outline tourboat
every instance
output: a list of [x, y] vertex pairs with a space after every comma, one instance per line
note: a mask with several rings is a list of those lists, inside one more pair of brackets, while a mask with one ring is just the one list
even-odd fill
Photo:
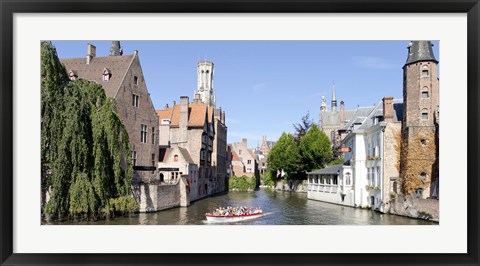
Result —
[[207, 213], [205, 214], [207, 221], [212, 222], [235, 222], [253, 219], [256, 218], [263, 216], [263, 212], [259, 211], [261, 212], [249, 214], [231, 215], [215, 215], [211, 213]]
[[232, 214], [231, 212], [227, 214], [209, 213], [205, 213], [205, 217], [206, 217], [208, 222], [236, 222], [248, 220], [257, 218], [263, 216], [263, 211], [259, 209], [253, 212], [247, 212], [239, 214]]

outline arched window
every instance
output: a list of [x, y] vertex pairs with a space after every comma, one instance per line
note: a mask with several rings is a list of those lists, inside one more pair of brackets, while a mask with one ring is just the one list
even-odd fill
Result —
[[178, 155], [174, 155], [174, 162], [177, 162], [178, 160]]
[[422, 92], [422, 98], [429, 98], [429, 92], [428, 87], [424, 86], [426, 87], [423, 87]]
[[428, 110], [427, 109], [423, 109], [421, 114], [422, 116], [422, 120], [428, 120]]
[[424, 65], [426, 66], [423, 66], [422, 69], [421, 76], [424, 77], [428, 77], [429, 75], [429, 70], [428, 66]]
[[162, 173], [160, 173], [160, 182], [164, 182], [164, 174]]

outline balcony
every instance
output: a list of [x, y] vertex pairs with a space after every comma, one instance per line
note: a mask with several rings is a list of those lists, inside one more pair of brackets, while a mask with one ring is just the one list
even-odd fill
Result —
[[339, 186], [335, 184], [308, 184], [308, 191], [313, 191], [327, 193], [338, 193], [339, 190]]

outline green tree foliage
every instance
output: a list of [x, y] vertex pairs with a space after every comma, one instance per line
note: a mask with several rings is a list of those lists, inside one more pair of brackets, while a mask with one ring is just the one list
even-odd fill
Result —
[[[62, 114], [60, 110], [64, 110], [63, 97], [63, 90], [68, 81], [68, 76], [66, 70], [59, 60], [55, 48], [48, 42], [41, 42], [41, 58], [42, 62], [41, 67], [41, 173], [42, 195], [45, 195], [46, 190], [50, 185], [48, 178], [49, 172], [49, 165], [53, 164], [57, 151], [59, 142], [55, 141], [51, 141], [60, 139], [64, 128]], [[44, 199], [42, 199], [42, 204], [44, 203]]]
[[44, 213], [55, 219], [70, 218], [78, 216], [94, 219], [112, 214], [129, 212], [137, 208], [131, 195], [131, 181], [133, 174], [131, 161], [127, 159], [130, 154], [128, 134], [121, 120], [115, 112], [115, 102], [106, 96], [102, 87], [96, 83], [84, 80], [69, 81], [65, 70], [58, 59], [55, 49], [49, 42], [42, 42], [42, 185], [45, 191], [48, 187], [50, 194], [50, 199], [43, 207]]
[[330, 141], [326, 134], [319, 129], [314, 123], [305, 135], [301, 140], [299, 145], [300, 155], [302, 162], [304, 172], [310, 171], [314, 169], [320, 169], [324, 167], [331, 159], [333, 155]]
[[309, 113], [307, 112], [308, 113], [304, 116], [302, 118], [300, 123], [293, 124], [293, 125], [295, 129], [295, 140], [297, 144], [299, 144], [301, 140], [306, 134], [311, 127], [313, 123], [313, 122], [309, 117]]
[[274, 178], [272, 177], [272, 173], [271, 171], [267, 171], [267, 172], [261, 175], [260, 178], [261, 178], [261, 182], [264, 186], [273, 187], [275, 184]]
[[254, 176], [250, 177], [244, 175], [242, 176], [234, 176], [230, 178], [229, 179], [229, 189], [232, 190], [245, 191], [254, 190], [256, 186], [256, 181]]
[[299, 178], [302, 168], [300, 155], [298, 146], [292, 134], [284, 132], [270, 152], [267, 161], [269, 169], [271, 176], [276, 177], [277, 170], [282, 171], [282, 170], [286, 173], [283, 179], [294, 179]]

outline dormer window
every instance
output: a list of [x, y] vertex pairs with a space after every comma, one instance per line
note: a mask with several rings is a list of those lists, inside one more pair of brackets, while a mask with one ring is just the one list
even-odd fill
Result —
[[68, 76], [69, 74], [69, 79], [72, 80], [77, 80], [78, 78], [78, 73], [77, 75], [76, 71], [72, 70], [70, 70]]
[[166, 125], [170, 124], [170, 119], [162, 119], [162, 125]]
[[110, 79], [112, 75], [110, 70], [106, 68], [103, 71], [103, 80], [104, 82], [108, 82]]

